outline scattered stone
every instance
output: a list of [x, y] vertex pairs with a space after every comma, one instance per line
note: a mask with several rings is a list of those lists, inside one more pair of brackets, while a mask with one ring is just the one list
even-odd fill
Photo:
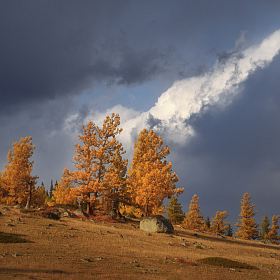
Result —
[[182, 243], [179, 245], [185, 247], [188, 246], [188, 244], [184, 242], [185, 243]]
[[198, 234], [194, 233], [193, 236], [198, 237], [199, 237]]
[[140, 229], [150, 232], [169, 233], [173, 233], [174, 231], [173, 224], [172, 226], [171, 222], [162, 216], [160, 215], [150, 215], [152, 216], [143, 217], [141, 221], [140, 222]]
[[16, 257], [21, 256], [19, 254], [15, 253], [12, 254], [13, 257]]
[[149, 233], [145, 233], [145, 235], [150, 236], [152, 235]]
[[23, 207], [19, 204], [17, 204], [13, 207], [16, 209], [22, 209]]
[[3, 215], [1, 211], [0, 213], [0, 216]]
[[76, 209], [74, 212], [75, 215], [84, 217], [88, 217], [89, 216], [80, 209]]
[[104, 260], [104, 258], [100, 257], [95, 257], [97, 258], [93, 258], [93, 260], [98, 260], [96, 261]]
[[64, 217], [69, 217], [70, 216], [68, 212], [66, 211], [64, 212], [63, 212], [61, 216]]
[[115, 228], [117, 227], [113, 225], [112, 227], [111, 225], [111, 228]]
[[86, 262], [93, 262], [89, 259], [81, 259], [81, 261]]
[[123, 238], [124, 238], [123, 235], [118, 235], [118, 237]]
[[3, 207], [2, 210], [5, 211], [9, 211], [11, 210], [7, 207]]
[[9, 223], [7, 224], [5, 225], [9, 227], [14, 227], [15, 225]]

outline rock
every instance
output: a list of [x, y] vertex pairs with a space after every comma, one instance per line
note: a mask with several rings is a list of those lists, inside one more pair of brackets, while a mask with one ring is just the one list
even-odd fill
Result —
[[19, 204], [17, 204], [13, 207], [16, 209], [22, 209], [23, 207]]
[[68, 212], [66, 211], [60, 215], [63, 217], [69, 217], [70, 216]]
[[174, 231], [174, 229], [170, 221], [160, 215], [150, 215], [152, 216], [143, 217], [141, 221], [140, 222], [140, 229], [150, 232], [167, 233], [173, 233]]
[[9, 211], [11, 210], [7, 207], [3, 207], [2, 210], [5, 211]]
[[59, 207], [58, 210], [59, 212], [64, 213], [65, 211], [65, 209], [61, 207]]
[[3, 215], [1, 211], [0, 213], [0, 216]]
[[76, 209], [74, 212], [75, 215], [83, 217], [87, 217], [89, 216], [80, 209]]

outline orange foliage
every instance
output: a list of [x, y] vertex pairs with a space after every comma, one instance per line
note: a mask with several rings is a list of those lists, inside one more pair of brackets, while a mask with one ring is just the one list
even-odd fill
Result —
[[119, 115], [113, 113], [111, 117], [107, 116], [103, 123], [103, 127], [101, 129], [90, 121], [85, 128], [83, 125], [83, 135], [78, 135], [79, 139], [83, 142], [83, 145], [75, 144], [77, 156], [74, 156], [76, 171], [69, 173], [73, 179], [73, 182], [78, 186], [72, 189], [73, 194], [81, 201], [87, 204], [87, 211], [89, 214], [98, 197], [102, 193], [104, 185], [104, 178], [106, 170], [106, 166], [110, 163], [110, 158], [118, 147], [120, 147], [120, 143], [116, 140], [115, 136], [119, 134], [123, 130], [119, 128], [120, 120]]
[[33, 191], [34, 193], [37, 176], [32, 176], [31, 173], [33, 169], [33, 160], [30, 159], [36, 146], [33, 146], [32, 138], [30, 137], [20, 138], [20, 142], [14, 142], [12, 145], [12, 150], [9, 150], [7, 158], [8, 162], [9, 163], [5, 165], [5, 169], [2, 175], [1, 183], [2, 187], [2, 195], [5, 194], [3, 198], [2, 196], [2, 201], [8, 204], [26, 204], [27, 209], [29, 207], [31, 200]]
[[272, 218], [272, 226], [267, 228], [269, 229], [269, 230], [268, 234], [265, 234], [264, 238], [267, 239], [271, 240], [273, 243], [278, 244], [279, 244], [278, 240], [280, 240], [280, 236], [279, 238], [277, 231], [279, 228], [278, 222], [279, 216], [279, 215], [274, 215]]
[[73, 195], [72, 188], [72, 179], [70, 176], [69, 171], [65, 166], [65, 168], [63, 171], [63, 175], [58, 183], [52, 193], [53, 195], [54, 202], [53, 203], [49, 202], [48, 201], [48, 206], [50, 203], [52, 204], [56, 204], [73, 205], [77, 205], [77, 201], [75, 196]]
[[164, 198], [168, 197], [169, 198], [173, 195], [180, 195], [185, 189], [176, 189], [175, 183], [178, 181], [178, 177], [175, 173], [172, 173], [172, 164], [165, 159], [169, 152], [169, 146], [162, 147], [163, 142], [160, 136], [159, 136], [152, 130], [143, 129], [140, 133], [137, 140], [139, 142], [134, 142], [134, 148], [133, 159], [131, 165], [131, 169], [128, 170], [129, 177], [127, 181], [128, 187], [134, 204], [141, 209], [141, 212], [145, 215], [151, 214], [162, 205]]
[[224, 222], [224, 219], [228, 217], [227, 212], [225, 211], [221, 212], [217, 211], [214, 219], [212, 218], [211, 224], [210, 228], [215, 232], [220, 233], [224, 233], [228, 228], [228, 224], [230, 223]]
[[237, 220], [241, 222], [241, 224], [236, 223], [235, 226], [239, 227], [238, 231], [236, 234], [236, 236], [242, 239], [250, 240], [251, 239], [256, 239], [258, 236], [258, 225], [255, 221], [254, 216], [257, 212], [258, 211], [254, 212], [253, 209], [255, 205], [253, 205], [255, 204], [250, 202], [251, 196], [251, 195], [246, 192], [243, 196], [243, 198], [241, 201], [241, 211], [239, 215], [243, 219], [239, 219]]
[[186, 213], [186, 217], [182, 224], [184, 226], [188, 228], [198, 229], [202, 229], [204, 226], [204, 220], [202, 214], [200, 210], [199, 211], [200, 207], [198, 204], [199, 198], [195, 193], [194, 195], [189, 206], [189, 211], [190, 212]]

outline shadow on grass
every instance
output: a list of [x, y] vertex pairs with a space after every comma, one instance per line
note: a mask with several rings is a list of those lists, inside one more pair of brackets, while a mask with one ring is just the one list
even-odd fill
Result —
[[0, 243], [35, 243], [32, 241], [30, 241], [20, 237], [18, 234], [14, 234], [2, 232], [0, 232]]
[[26, 269], [8, 268], [1, 268], [0, 272], [0, 276], [2, 274], [11, 274], [9, 275], [16, 274], [33, 273], [37, 273], [54, 274], [69, 274], [71, 273], [60, 270], [55, 270], [49, 269], [51, 270], [43, 269]]
[[233, 261], [226, 258], [216, 257], [210, 257], [199, 260], [198, 262], [205, 264], [216, 266], [231, 268], [250, 269], [258, 269], [257, 267], [244, 263], [242, 263], [237, 261]]

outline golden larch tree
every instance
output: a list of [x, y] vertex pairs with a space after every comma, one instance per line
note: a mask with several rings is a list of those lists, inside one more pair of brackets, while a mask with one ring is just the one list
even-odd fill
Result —
[[74, 158], [76, 171], [69, 173], [77, 187], [72, 189], [73, 193], [77, 196], [80, 201], [87, 204], [87, 213], [90, 214], [98, 197], [103, 190], [103, 181], [106, 170], [106, 166], [109, 164], [111, 156], [120, 144], [116, 139], [116, 137], [123, 129], [118, 127], [120, 124], [120, 115], [112, 113], [111, 117], [107, 116], [103, 123], [103, 127], [101, 128], [91, 122], [88, 123], [86, 127], [82, 125], [83, 131], [83, 135], [78, 135], [79, 139], [82, 141], [83, 145], [75, 144], [76, 148], [75, 152], [78, 154]]
[[239, 215], [242, 218], [237, 220], [241, 222], [239, 225], [237, 221], [237, 223], [234, 225], [238, 227], [238, 231], [236, 234], [236, 236], [242, 239], [244, 239], [249, 240], [258, 238], [259, 234], [258, 233], [258, 227], [259, 225], [255, 222], [255, 218], [254, 217], [257, 212], [257, 211], [254, 212], [253, 210], [255, 206], [255, 204], [250, 201], [251, 199], [251, 195], [247, 192], [243, 195], [243, 199], [241, 201], [241, 211]]
[[195, 193], [194, 196], [193, 196], [189, 206], [189, 212], [187, 213], [186, 214], [185, 220], [183, 221], [182, 225], [188, 228], [197, 229], [202, 229], [204, 226], [204, 221], [200, 208], [199, 203], [198, 205], [199, 198]]
[[126, 187], [126, 177], [127, 167], [128, 161], [122, 158], [122, 154], [124, 154], [123, 148], [120, 144], [116, 149], [113, 155], [111, 156], [110, 161], [106, 170], [104, 178], [103, 191], [103, 195], [107, 204], [109, 204], [109, 209], [112, 209], [113, 213], [118, 217], [121, 217], [120, 210], [120, 204], [122, 203], [126, 204], [129, 200], [129, 194]]
[[77, 201], [72, 191], [73, 185], [72, 179], [70, 175], [69, 170], [65, 167], [63, 171], [63, 175], [55, 188], [52, 193], [55, 204], [72, 205], [77, 205]]
[[43, 206], [45, 203], [45, 201], [47, 197], [47, 191], [45, 189], [43, 182], [42, 182], [41, 186], [36, 188], [34, 192], [32, 200], [32, 204], [38, 206]]
[[26, 208], [29, 208], [31, 203], [32, 195], [35, 189], [36, 180], [39, 176], [32, 176], [31, 173], [33, 169], [33, 160], [30, 160], [36, 147], [37, 146], [33, 145], [32, 139], [29, 135], [29, 137], [21, 138], [19, 142], [14, 142], [12, 145], [12, 150], [9, 150], [7, 158], [8, 164], [5, 165], [5, 169], [3, 173], [3, 184], [6, 189], [7, 196], [6, 203], [11, 204], [19, 203], [20, 204], [26, 204]]
[[215, 232], [218, 233], [225, 233], [227, 231], [229, 222], [224, 222], [224, 218], [225, 220], [228, 216], [226, 211], [221, 212], [217, 211], [216, 214], [215, 218], [212, 218], [211, 221], [210, 229]]
[[162, 206], [164, 198], [169, 198], [173, 195], [178, 195], [184, 191], [184, 189], [177, 189], [175, 184], [178, 180], [178, 176], [172, 170], [172, 166], [171, 162], [167, 162], [166, 157], [170, 152], [168, 146], [163, 147], [163, 142], [160, 135], [159, 136], [152, 130], [143, 129], [140, 133], [136, 142], [134, 142], [134, 147], [133, 158], [128, 171], [128, 177], [127, 182], [130, 193], [133, 199], [133, 203], [140, 209], [142, 213], [146, 216], [152, 213], [157, 209]]
[[279, 244], [278, 240], [280, 240], [280, 236], [279, 238], [277, 231], [279, 228], [278, 222], [279, 216], [280, 215], [274, 215], [272, 218], [272, 226], [269, 226], [268, 228], [269, 232], [266, 234], [265, 234], [264, 238], [269, 240], [276, 244]]

